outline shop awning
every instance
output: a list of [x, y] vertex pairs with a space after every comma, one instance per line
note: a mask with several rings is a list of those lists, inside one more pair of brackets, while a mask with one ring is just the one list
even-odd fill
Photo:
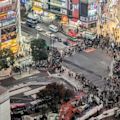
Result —
[[61, 2], [56, 3], [54, 2], [46, 2], [49, 4], [53, 6], [59, 7], [65, 9], [66, 9], [66, 8], [62, 6]]
[[91, 39], [92, 40], [96, 38], [97, 37], [89, 34], [86, 34], [85, 37], [87, 39]]
[[88, 32], [84, 32], [83, 37], [87, 39], [91, 39], [92, 40], [96, 38], [96, 35], [92, 33]]
[[33, 11], [42, 12], [43, 10], [43, 9], [39, 7], [33, 6], [32, 9]]
[[79, 20], [74, 18], [72, 20], [73, 22], [77, 22]]
[[69, 40], [68, 38], [67, 41], [70, 45], [74, 46], [77, 45], [77, 42]]
[[77, 35], [77, 33], [73, 30], [72, 29], [68, 31], [70, 32], [66, 33], [71, 37], [76, 37]]

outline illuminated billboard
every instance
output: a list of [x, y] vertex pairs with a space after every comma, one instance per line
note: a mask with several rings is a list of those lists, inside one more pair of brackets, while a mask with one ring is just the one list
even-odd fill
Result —
[[88, 5], [88, 16], [96, 16], [97, 14], [97, 3], [92, 3]]

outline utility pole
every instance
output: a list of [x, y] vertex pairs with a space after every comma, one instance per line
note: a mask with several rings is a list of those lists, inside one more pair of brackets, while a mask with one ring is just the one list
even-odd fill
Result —
[[17, 18], [18, 28], [18, 40], [19, 46], [22, 40], [21, 29], [21, 20], [20, 7], [20, 0], [17, 0], [17, 14], [18, 20]]
[[[98, 1], [98, 10], [97, 10], [97, 14], [98, 14], [98, 22], [97, 22], [97, 26], [98, 26], [97, 29], [98, 29], [98, 33], [100, 28], [100, 32], [101, 32], [101, 17], [102, 17], [102, 10], [101, 10], [101, 7], [102, 7], [102, 0]], [[100, 33], [98, 34], [98, 38], [99, 38]], [[99, 28], [98, 27], [99, 27]]]
[[39, 39], [39, 33], [37, 29], [37, 33], [36, 38]]
[[52, 36], [51, 35], [54, 33], [50, 33], [50, 39], [52, 49], [51, 60], [52, 58], [51, 63], [52, 65], [53, 63], [53, 52], [54, 44]]

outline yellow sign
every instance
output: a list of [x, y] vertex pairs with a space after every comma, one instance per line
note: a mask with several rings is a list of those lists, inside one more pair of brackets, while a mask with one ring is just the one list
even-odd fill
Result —
[[61, 18], [61, 23], [65, 24], [68, 23], [68, 19], [69, 20], [67, 16], [63, 15]]
[[6, 13], [2, 13], [1, 15], [0, 13], [0, 20], [6, 19], [7, 18], [7, 14]]
[[33, 6], [32, 9], [34, 11], [42, 12], [44, 10], [42, 8], [35, 6]]
[[17, 46], [14, 46], [10, 48], [13, 52], [14, 53], [18, 52], [19, 46], [20, 45], [15, 45]]
[[17, 43], [16, 39], [12, 39], [14, 40], [11, 40], [1, 43], [1, 47], [2, 49], [7, 48], [9, 48], [10, 46], [10, 48], [17, 45]]

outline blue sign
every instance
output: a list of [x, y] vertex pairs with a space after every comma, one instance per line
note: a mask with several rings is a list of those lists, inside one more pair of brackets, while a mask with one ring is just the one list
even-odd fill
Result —
[[23, 4], [26, 4], [27, 0], [21, 0], [19, 1]]

